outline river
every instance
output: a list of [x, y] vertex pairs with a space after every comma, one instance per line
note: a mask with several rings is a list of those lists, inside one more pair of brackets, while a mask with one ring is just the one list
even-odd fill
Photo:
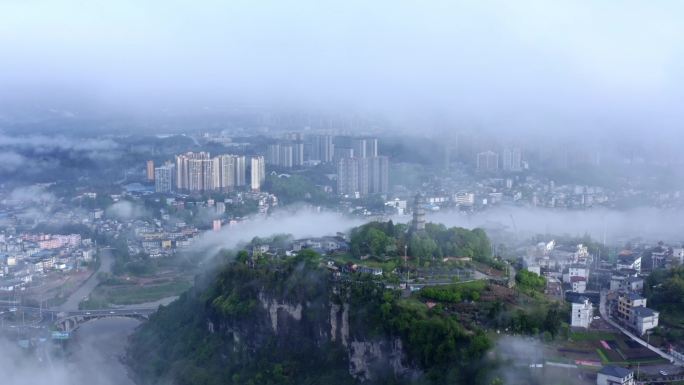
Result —
[[72, 376], [70, 385], [134, 385], [133, 381], [128, 377], [127, 369], [120, 359], [125, 353], [128, 338], [141, 322], [126, 318], [106, 318], [99, 320], [91, 321], [84, 324], [74, 333], [73, 339], [69, 345], [70, 355], [67, 366]]
[[73, 293], [72, 293], [62, 305], [58, 307], [60, 311], [75, 311], [79, 309], [79, 304], [84, 298], [88, 297], [93, 290], [99, 283], [99, 273], [110, 273], [113, 265], [113, 259], [112, 250], [109, 248], [102, 248], [100, 255], [100, 264], [99, 269], [95, 272]]

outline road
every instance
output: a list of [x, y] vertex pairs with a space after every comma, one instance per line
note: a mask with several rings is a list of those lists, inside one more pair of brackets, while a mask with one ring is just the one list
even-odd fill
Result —
[[86, 310], [72, 311], [67, 313], [67, 316], [89, 316], [93, 317], [100, 316], [126, 316], [136, 314], [147, 316], [153, 313], [158, 309], [155, 308], [132, 308], [128, 309], [116, 309], [94, 310]]
[[150, 308], [157, 309], [161, 306], [167, 306], [174, 301], [180, 297], [178, 296], [169, 296], [171, 297], [166, 297], [156, 301], [135, 304], [125, 305], [112, 305], [111, 307], [114, 309], [131, 309], [144, 308], [148, 309]]
[[662, 357], [668, 360], [669, 362], [674, 363], [681, 365], [682, 363], [674, 358], [673, 356], [659, 349], [643, 340], [621, 326], [612, 320], [609, 316], [606, 307], [606, 291], [602, 289], [601, 293], [599, 310], [601, 315], [604, 320], [627, 336], [631, 339]]
[[79, 310], [79, 303], [92, 292], [99, 283], [99, 279], [98, 277], [99, 273], [111, 273], [113, 262], [112, 250], [109, 248], [102, 248], [99, 255], [100, 261], [99, 269], [94, 273], [73, 293], [69, 297], [63, 304], [57, 307], [58, 311], [69, 312]]

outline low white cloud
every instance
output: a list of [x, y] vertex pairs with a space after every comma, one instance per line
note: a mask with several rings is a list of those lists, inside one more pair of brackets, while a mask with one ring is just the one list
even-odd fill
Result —
[[345, 232], [354, 227], [363, 224], [364, 220], [351, 218], [338, 213], [324, 211], [320, 212], [310, 209], [304, 209], [288, 210], [284, 209], [274, 212], [270, 217], [250, 219], [233, 226], [226, 226], [217, 232], [206, 232], [194, 243], [191, 251], [195, 254], [208, 258], [214, 255], [222, 249], [233, 249], [241, 243], [249, 241], [255, 237], [266, 237], [276, 234], [291, 234], [296, 238], [334, 235], [338, 232]]
[[32, 185], [28, 186], [18, 187], [11, 191], [7, 198], [8, 201], [12, 202], [29, 203], [50, 204], [56, 201], [55, 195], [47, 191], [45, 187], [40, 185]]
[[149, 213], [145, 208], [138, 204], [129, 201], [123, 200], [113, 204], [106, 209], [105, 214], [109, 217], [120, 219], [125, 219], [123, 220], [138, 218], [148, 215]]
[[[0, 134], [0, 148], [10, 149], [4, 151], [0, 158], [0, 162], [4, 159], [11, 164], [26, 163], [33, 160], [20, 154], [22, 152], [29, 152], [33, 154], [43, 154], [48, 155], [58, 152], [66, 152], [76, 154], [95, 160], [110, 160], [115, 159], [118, 154], [119, 145], [114, 141], [109, 139], [93, 138], [74, 138], [61, 135], [57, 136], [36, 135], [20, 136], [12, 136]], [[0, 171], [2, 171], [2, 166], [0, 166]]]
[[14, 172], [26, 167], [29, 162], [29, 160], [23, 156], [13, 151], [5, 151], [0, 153], [0, 172]]

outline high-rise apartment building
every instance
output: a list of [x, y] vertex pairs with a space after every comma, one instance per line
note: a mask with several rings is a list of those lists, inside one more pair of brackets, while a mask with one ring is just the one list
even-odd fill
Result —
[[388, 181], [389, 173], [389, 162], [387, 157], [383, 156], [377, 156], [368, 158], [343, 158], [338, 161], [338, 193], [342, 195], [357, 195], [364, 196], [369, 194], [384, 193], [389, 191]]
[[297, 142], [301, 142], [303, 139], [303, 134], [300, 132], [293, 132], [285, 134], [285, 139], [290, 141]]
[[251, 189], [254, 191], [260, 191], [262, 185], [265, 180], [265, 160], [263, 156], [253, 156], [251, 159]]
[[367, 158], [374, 157], [378, 156], [378, 142], [377, 138], [353, 138], [351, 141], [351, 147], [353, 150], [353, 156], [359, 158]]
[[502, 167], [504, 171], [512, 171], [516, 172], [522, 170], [522, 151], [518, 148], [507, 148], [503, 150]]
[[481, 152], [477, 154], [476, 162], [476, 166], [478, 171], [497, 171], [499, 168], [499, 158], [498, 154], [492, 151], [484, 151], [486, 152]]
[[231, 189], [237, 186], [238, 160], [241, 157], [230, 155], [223, 155], [219, 157], [219, 166], [220, 184], [223, 189]]
[[155, 192], [160, 193], [168, 193], [172, 191], [174, 186], [175, 167], [172, 163], [168, 163], [164, 165], [156, 168], [154, 170]]
[[153, 181], [154, 179], [154, 171], [155, 173], [154, 161], [152, 160], [148, 160], [146, 163], [146, 177], [148, 181]]
[[369, 193], [385, 193], [389, 192], [389, 159], [385, 156], [374, 156], [369, 158], [370, 165], [369, 170], [370, 170]]
[[297, 141], [292, 143], [293, 149], [293, 165], [296, 166], [302, 166], [304, 163], [305, 158], [304, 157], [304, 143], [301, 141]]
[[278, 166], [280, 161], [280, 153], [281, 145], [278, 143], [274, 144], [269, 144], [267, 148], [267, 151], [265, 157], [266, 164]]
[[336, 136], [333, 141], [334, 147], [333, 161], [337, 164], [341, 159], [346, 158], [359, 158], [354, 150], [355, 145], [354, 138], [349, 136]]
[[337, 174], [337, 186], [338, 194], [343, 195], [353, 195], [359, 191], [359, 163], [357, 158], [343, 158], [338, 161]]
[[218, 180], [215, 180], [215, 174], [217, 178], [218, 176], [218, 162], [215, 162], [216, 157], [212, 159], [202, 160], [202, 185], [201, 191], [214, 190], [218, 188]]
[[204, 179], [203, 174], [204, 166], [202, 161], [210, 159], [210, 154], [207, 152], [201, 152], [197, 153], [189, 152], [187, 153], [176, 156], [176, 186], [179, 190], [194, 191], [202, 191]]
[[212, 190], [223, 190], [245, 185], [245, 176], [246, 168], [244, 156], [232, 155], [221, 155], [213, 158], [209, 157], [209, 153], [202, 152], [200, 153], [187, 153], [176, 156], [176, 171], [175, 169], [176, 180], [175, 185], [178, 190], [196, 192]]
[[341, 159], [348, 158], [357, 158], [353, 148], [351, 147], [346, 147], [336, 146], [335, 149], [334, 157], [333, 158], [335, 162], [339, 162]]
[[311, 137], [311, 150], [310, 159], [319, 161], [323, 163], [329, 163], [333, 161], [335, 146], [333, 140], [333, 136], [329, 135], [315, 135]]
[[297, 167], [303, 165], [304, 159], [304, 144], [301, 142], [296, 142], [292, 143], [280, 143], [272, 144], [268, 146], [265, 159], [267, 164], [287, 168]]
[[235, 166], [234, 173], [235, 171], [234, 180], [235, 186], [238, 187], [246, 186], [246, 156], [235, 156]]
[[293, 146], [289, 144], [281, 144], [280, 147], [279, 158], [277, 163], [280, 167], [291, 168], [294, 166], [294, 159]]

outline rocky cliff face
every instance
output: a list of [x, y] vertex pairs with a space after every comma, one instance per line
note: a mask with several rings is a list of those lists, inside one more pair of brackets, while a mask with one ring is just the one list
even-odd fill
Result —
[[127, 361], [140, 384], [279, 384], [322, 383], [336, 385], [395, 383], [410, 383], [422, 376], [421, 366], [409, 359], [409, 345], [398, 335], [393, 335], [383, 319], [383, 289], [371, 281], [360, 286], [330, 281], [329, 275], [321, 269], [296, 264], [257, 268], [234, 264], [194, 288], [169, 306], [161, 309], [133, 335]]
[[255, 315], [247, 320], [213, 317], [207, 320], [207, 331], [214, 333], [224, 333], [231, 345], [231, 351], [257, 352], [265, 346], [272, 344], [277, 348], [290, 349], [296, 346], [336, 347], [344, 352], [348, 373], [359, 382], [372, 382], [388, 376], [410, 380], [421, 377], [421, 371], [410, 365], [400, 339], [396, 337], [370, 334], [367, 329], [351, 327], [349, 317], [352, 310], [348, 303], [334, 301], [340, 299], [336, 290], [329, 293], [321, 293], [314, 298], [300, 302], [292, 302], [288, 299], [261, 291], [258, 295], [258, 307], [253, 311]]

